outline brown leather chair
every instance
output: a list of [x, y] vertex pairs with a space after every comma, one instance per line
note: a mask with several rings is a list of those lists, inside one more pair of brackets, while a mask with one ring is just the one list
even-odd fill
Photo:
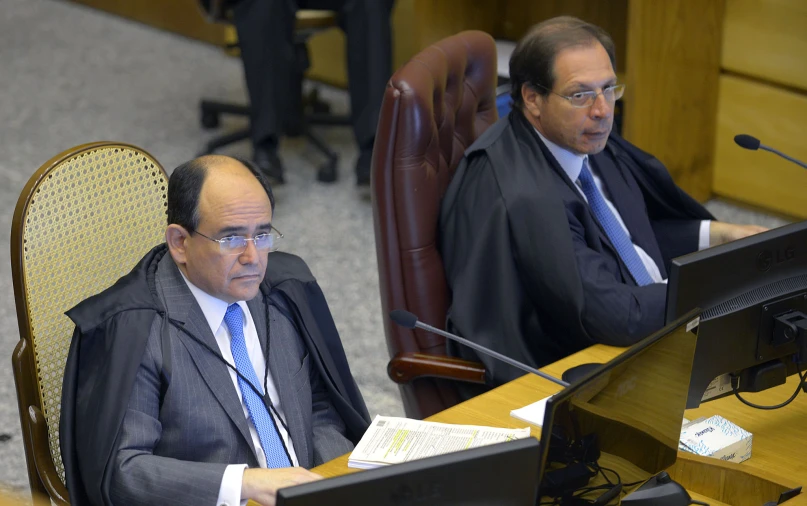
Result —
[[20, 339], [13, 352], [12, 361], [28, 474], [33, 498], [49, 498], [56, 505], [69, 505], [59, 441], [61, 394], [65, 363], [74, 327], [64, 312], [82, 300], [105, 289], [130, 270], [142, 256], [163, 240], [166, 223], [167, 177], [159, 163], [144, 150], [127, 144], [112, 142], [97, 142], [72, 148], [54, 157], [33, 174], [20, 194], [13, 216], [11, 235], [11, 267]]
[[424, 418], [459, 402], [456, 381], [484, 383], [484, 368], [481, 364], [445, 357], [445, 338], [427, 332], [400, 327], [391, 322], [388, 315], [391, 310], [402, 309], [413, 312], [421, 321], [443, 329], [450, 298], [441, 257], [437, 248], [437, 232], [441, 199], [465, 150], [498, 118], [495, 100], [497, 79], [496, 50], [493, 39], [482, 31], [467, 31], [443, 40], [421, 52], [394, 74], [385, 92], [377, 132], [372, 165], [372, 195], [381, 298], [387, 344], [392, 359], [388, 367], [389, 378], [399, 384], [407, 417]]

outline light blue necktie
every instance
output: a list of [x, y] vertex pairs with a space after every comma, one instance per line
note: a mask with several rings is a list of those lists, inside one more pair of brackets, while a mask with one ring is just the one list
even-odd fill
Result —
[[637, 252], [629, 236], [619, 223], [616, 217], [608, 206], [603, 196], [597, 187], [588, 166], [588, 158], [585, 158], [579, 177], [582, 190], [594, 215], [604, 230], [620, 257], [639, 286], [650, 285], [653, 281]]
[[224, 319], [231, 335], [231, 349], [236, 368], [240, 374], [238, 378], [238, 384], [251, 419], [257, 431], [266, 460], [267, 468], [275, 468], [290, 467], [290, 463], [279, 434], [262, 399], [247, 383], [244, 379], [245, 377], [263, 395], [263, 387], [256, 375], [254, 368], [247, 351], [243, 330], [243, 313], [241, 307], [237, 304], [232, 304], [227, 308]]

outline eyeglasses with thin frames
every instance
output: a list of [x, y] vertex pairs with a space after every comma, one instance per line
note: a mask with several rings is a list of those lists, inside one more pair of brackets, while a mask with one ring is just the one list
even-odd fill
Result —
[[533, 83], [533, 85], [543, 89], [568, 101], [572, 107], [579, 108], [591, 107], [595, 102], [598, 95], [602, 94], [608, 103], [613, 103], [624, 95], [625, 88], [625, 84], [615, 84], [602, 89], [600, 92], [592, 91], [577, 92], [569, 96], [559, 94], [541, 85]]
[[233, 255], [243, 253], [246, 249], [248, 241], [252, 241], [256, 249], [263, 251], [267, 250], [271, 252], [278, 251], [280, 240], [285, 237], [282, 233], [272, 226], [270, 233], [261, 233], [251, 238], [243, 236], [229, 236], [219, 239], [215, 239], [207, 236], [198, 231], [191, 232], [219, 244], [220, 252], [225, 255]]

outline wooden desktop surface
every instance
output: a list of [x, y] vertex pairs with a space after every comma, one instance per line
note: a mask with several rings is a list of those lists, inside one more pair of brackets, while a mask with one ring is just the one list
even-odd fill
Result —
[[[698, 409], [686, 411], [685, 417], [691, 420], [702, 416], [706, 417], [718, 414], [753, 434], [752, 458], [738, 465], [702, 458], [679, 452], [679, 464], [707, 462], [734, 475], [755, 475], [792, 487], [807, 484], [807, 394], [802, 393], [787, 407], [772, 411], [758, 410], [745, 406], [732, 396], [702, 404]], [[509, 416], [512, 409], [524, 406], [559, 391], [559, 386], [533, 375], [526, 375], [498, 388], [432, 416], [427, 420], [439, 422], [518, 428], [526, 424]], [[589, 362], [606, 362], [621, 352], [620, 348], [596, 345], [541, 369], [559, 378], [565, 370], [576, 365]], [[796, 387], [796, 378], [792, 376], [786, 384], [761, 393], [744, 395], [748, 400], [761, 404], [776, 404], [788, 398]], [[347, 454], [312, 470], [326, 477], [338, 476], [358, 471], [347, 467]], [[807, 505], [807, 492], [785, 503], [792, 506]], [[723, 503], [694, 494], [714, 506], [721, 504], [740, 504], [734, 500]], [[714, 483], [715, 487], [734, 489], [738, 495], [741, 487]], [[539, 438], [541, 430], [537, 427], [531, 427], [532, 436]], [[727, 475], [721, 473], [719, 481], [725, 480]]]

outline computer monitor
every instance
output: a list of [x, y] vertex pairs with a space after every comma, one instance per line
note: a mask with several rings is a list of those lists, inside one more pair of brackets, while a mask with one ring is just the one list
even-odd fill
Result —
[[607, 363], [582, 376], [547, 401], [542, 429], [541, 482], [540, 495], [555, 496], [570, 487], [568, 481], [584, 474], [592, 461], [604, 469], [618, 470], [622, 483], [643, 481], [672, 465], [676, 460], [698, 332], [699, 312], [696, 308], [664, 328], [631, 347]]
[[538, 482], [539, 442], [533, 438], [526, 438], [403, 463], [282, 489], [278, 491], [277, 506], [318, 506], [326, 504], [353, 504], [383, 506], [428, 505], [465, 506], [469, 505], [488, 506], [518, 506], [535, 504]]
[[666, 318], [670, 321], [696, 306], [703, 309], [687, 407], [694, 408], [704, 401], [732, 394], [733, 390], [729, 375], [734, 375], [737, 392], [760, 391], [786, 382], [786, 376], [797, 371], [797, 361], [805, 361], [807, 314], [807, 220], [775, 229], [739, 240], [673, 259], [669, 275]]

